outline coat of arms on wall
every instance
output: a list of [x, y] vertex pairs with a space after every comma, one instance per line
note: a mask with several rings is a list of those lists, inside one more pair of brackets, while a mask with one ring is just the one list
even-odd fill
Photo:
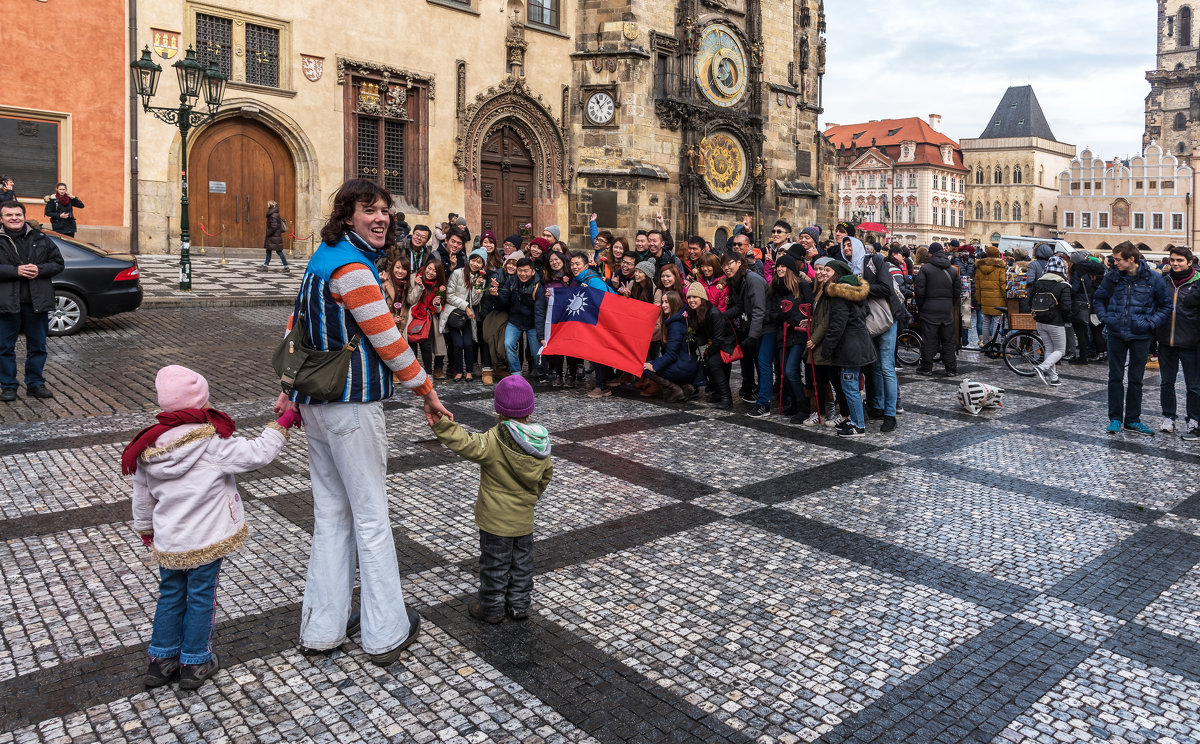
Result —
[[316, 82], [322, 77], [323, 71], [323, 59], [325, 58], [301, 54], [302, 64], [302, 70], [305, 77], [311, 82]]
[[154, 53], [164, 59], [171, 59], [179, 52], [179, 32], [159, 29], [151, 29]]

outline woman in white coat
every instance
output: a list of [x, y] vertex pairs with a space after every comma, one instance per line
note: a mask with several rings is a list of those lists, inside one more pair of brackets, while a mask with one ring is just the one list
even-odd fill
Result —
[[475, 319], [479, 316], [485, 278], [483, 271], [486, 261], [486, 252], [482, 249], [477, 249], [471, 253], [466, 266], [453, 271], [448, 282], [447, 297], [439, 319], [439, 325], [445, 332], [449, 340], [451, 364], [453, 368], [455, 382], [473, 380], [474, 352], [477, 341]]

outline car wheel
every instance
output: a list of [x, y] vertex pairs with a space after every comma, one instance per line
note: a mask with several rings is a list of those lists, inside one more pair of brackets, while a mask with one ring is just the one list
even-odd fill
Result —
[[80, 296], [68, 291], [55, 289], [55, 307], [49, 314], [49, 336], [61, 336], [70, 335], [80, 330], [86, 322], [88, 315], [86, 306]]

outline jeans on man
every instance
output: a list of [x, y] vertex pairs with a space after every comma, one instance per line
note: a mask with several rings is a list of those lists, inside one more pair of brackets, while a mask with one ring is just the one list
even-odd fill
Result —
[[759, 384], [757, 392], [757, 406], [770, 407], [775, 380], [774, 371], [774, 362], [776, 350], [776, 332], [765, 333], [759, 340], [756, 357], [756, 365]]
[[44, 384], [43, 369], [47, 356], [48, 312], [34, 312], [32, 304], [24, 302], [17, 313], [0, 313], [0, 389], [14, 389], [18, 387], [16, 359], [16, 343], [20, 334], [24, 333], [26, 340], [26, 351], [24, 373], [24, 381], [27, 389]]
[[877, 351], [878, 361], [872, 365], [870, 373], [873, 390], [870, 407], [877, 410], [882, 410], [885, 416], [895, 416], [898, 402], [898, 384], [895, 366], [895, 351], [898, 332], [898, 323], [893, 323], [889, 329], [873, 340]]
[[478, 598], [485, 615], [501, 615], [506, 609], [515, 612], [527, 612], [531, 604], [534, 571], [532, 534], [515, 537], [502, 537], [480, 529], [480, 561]]
[[356, 556], [361, 578], [361, 617], [362, 649], [370, 655], [392, 651], [410, 632], [389, 513], [386, 486], [388, 444], [382, 403], [337, 403], [300, 406], [307, 439], [314, 514], [313, 532], [302, 606], [300, 640], [303, 646], [317, 650], [334, 649], [345, 640], [356, 574]]
[[538, 340], [537, 329], [533, 328], [526, 330], [519, 329], [510, 322], [505, 329], [505, 345], [509, 374], [519, 375], [522, 369], [518, 350], [520, 339], [524, 336], [526, 340], [529, 357], [535, 361], [536, 372], [539, 377], [546, 374], [545, 360], [537, 353], [541, 346]]
[[1175, 391], [1178, 369], [1182, 366], [1186, 392], [1186, 418], [1200, 426], [1200, 350], [1169, 346], [1160, 344], [1158, 354], [1160, 369], [1160, 399], [1163, 417], [1176, 420], [1177, 414], [1176, 391]]
[[191, 569], [177, 569], [159, 568], [160, 578], [159, 594], [148, 652], [151, 657], [167, 659], [178, 657], [181, 664], [196, 665], [207, 663], [212, 655], [212, 639], [215, 628], [216, 594], [222, 558]]
[[848, 415], [851, 422], [856, 428], [864, 429], [866, 425], [859, 385], [860, 367], [841, 367], [841, 388], [844, 393], [849, 411]]
[[[1109, 371], [1108, 384], [1108, 419], [1121, 421], [1125, 424], [1140, 422], [1142, 399], [1143, 377], [1151, 343], [1151, 339], [1133, 340], [1127, 341], [1109, 333], [1107, 341]], [[1128, 385], [1125, 384], [1126, 364], [1128, 360]]]

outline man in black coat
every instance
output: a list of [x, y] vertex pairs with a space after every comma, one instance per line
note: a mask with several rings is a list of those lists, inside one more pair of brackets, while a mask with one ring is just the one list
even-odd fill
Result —
[[48, 315], [55, 305], [54, 292], [50, 278], [64, 270], [64, 261], [57, 246], [45, 235], [26, 222], [24, 205], [14, 200], [0, 202], [0, 401], [9, 402], [16, 400], [18, 387], [15, 346], [19, 335], [24, 332], [26, 339], [25, 383], [28, 394], [38, 398], [50, 398], [54, 395], [46, 386], [43, 373], [47, 353]]
[[929, 247], [930, 259], [919, 271], [914, 282], [914, 292], [923, 339], [918, 373], [931, 376], [934, 356], [940, 348], [947, 376], [955, 376], [957, 371], [956, 352], [957, 324], [961, 282], [958, 269], [952, 266], [949, 257], [940, 243], [934, 242]]

